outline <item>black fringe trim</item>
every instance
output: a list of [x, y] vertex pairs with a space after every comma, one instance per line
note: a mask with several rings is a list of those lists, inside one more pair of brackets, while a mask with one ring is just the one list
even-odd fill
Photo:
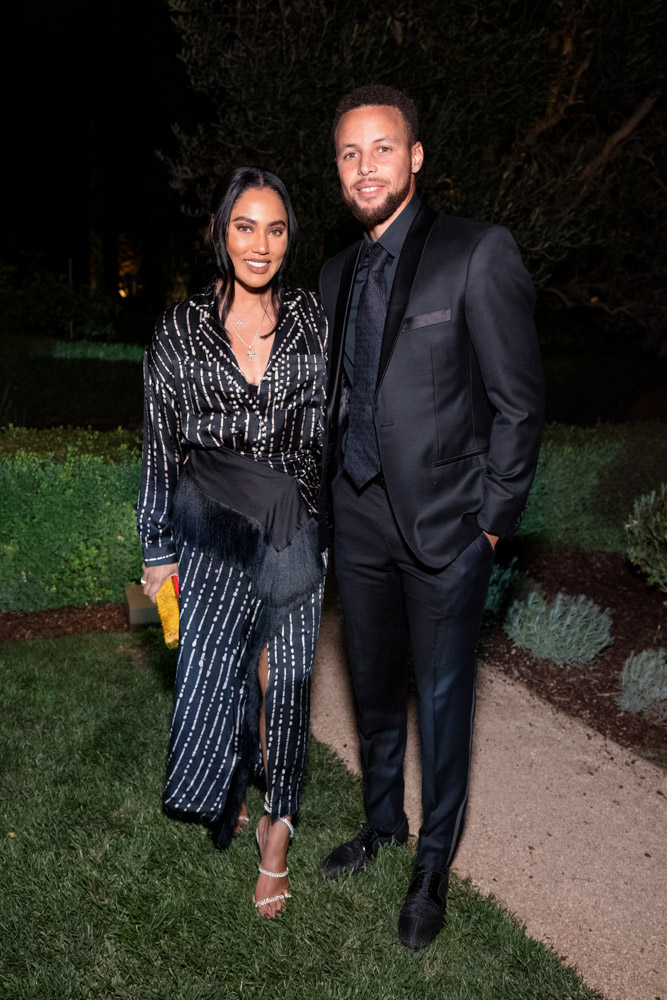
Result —
[[193, 548], [211, 557], [216, 557], [242, 571], [252, 580], [260, 600], [276, 608], [286, 611], [303, 603], [319, 585], [324, 575], [324, 567], [319, 549], [317, 523], [312, 517], [294, 536], [287, 547], [277, 552], [265, 535], [263, 527], [255, 520], [209, 497], [185, 474], [179, 479], [172, 510], [172, 527], [176, 545], [180, 548], [184, 542]]

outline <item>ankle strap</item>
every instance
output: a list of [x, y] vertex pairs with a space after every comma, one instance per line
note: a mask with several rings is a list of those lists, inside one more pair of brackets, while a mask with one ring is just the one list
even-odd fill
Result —
[[[294, 828], [290, 820], [286, 817], [278, 817], [278, 821], [284, 823], [288, 827], [290, 834], [290, 839], [293, 839], [295, 832]], [[267, 814], [271, 815], [271, 809], [269, 803], [268, 793], [266, 793], [264, 799], [264, 810]]]
[[275, 872], [265, 869], [260, 865], [258, 865], [258, 869], [260, 873], [264, 875], [269, 877], [278, 879], [282, 878], [287, 877], [289, 873], [289, 869], [287, 866], [283, 872]]
[[295, 831], [293, 825], [287, 817], [279, 817], [277, 821], [284, 823], [288, 827], [290, 834], [290, 840], [293, 839]]

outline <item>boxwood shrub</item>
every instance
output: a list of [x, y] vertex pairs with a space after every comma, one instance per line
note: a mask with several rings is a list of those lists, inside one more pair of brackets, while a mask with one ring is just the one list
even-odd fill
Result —
[[55, 429], [44, 431], [10, 428], [0, 434], [0, 611], [31, 611], [64, 606], [79, 606], [98, 601], [122, 601], [124, 585], [140, 573], [141, 554], [136, 531], [134, 507], [140, 474], [140, 451], [138, 441], [126, 431], [103, 433], [79, 429]]
[[657, 423], [603, 424], [590, 428], [551, 424], [546, 427], [536, 476], [519, 534], [538, 536], [553, 547], [570, 546], [592, 550], [625, 551], [627, 544], [625, 525], [636, 498], [655, 489], [667, 479], [667, 435], [664, 424]]
[[[29, 611], [62, 606], [81, 606], [95, 601], [122, 600], [124, 584], [138, 576], [141, 559], [136, 533], [134, 508], [140, 473], [140, 442], [133, 432], [121, 429], [104, 433], [81, 428], [55, 428], [43, 430], [9, 427], [0, 433], [0, 611], [17, 610]], [[667, 436], [661, 423], [576, 428], [559, 425], [547, 426], [535, 482], [520, 531], [550, 545], [624, 551], [626, 543], [624, 524], [637, 496], [657, 488], [667, 477]], [[490, 604], [510, 590], [517, 570], [513, 565], [490, 595]]]

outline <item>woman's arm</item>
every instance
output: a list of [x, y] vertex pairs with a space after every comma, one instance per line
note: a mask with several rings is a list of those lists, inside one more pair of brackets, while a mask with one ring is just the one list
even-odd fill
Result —
[[[315, 302], [315, 315], [317, 346], [324, 360], [324, 372], [328, 370], [328, 324], [325, 312], [320, 300], [317, 296], [313, 295]], [[317, 435], [318, 452], [317, 456], [318, 466], [320, 463], [324, 437], [327, 381], [325, 374], [322, 393], [322, 406], [318, 416]]]
[[137, 508], [137, 521], [146, 569], [153, 579], [152, 569], [173, 567], [163, 578], [173, 575], [173, 568], [176, 562], [176, 551], [171, 532], [171, 509], [174, 490], [180, 474], [183, 462], [181, 423], [174, 382], [175, 340], [176, 330], [172, 308], [157, 323], [154, 338], [144, 360], [144, 430], [142, 476]]

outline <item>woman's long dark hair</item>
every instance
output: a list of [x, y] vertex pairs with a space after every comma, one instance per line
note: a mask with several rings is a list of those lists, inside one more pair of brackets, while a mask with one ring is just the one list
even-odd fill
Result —
[[237, 200], [246, 190], [268, 188], [276, 192], [283, 202], [287, 217], [287, 249], [280, 268], [269, 284], [273, 309], [278, 317], [286, 284], [286, 274], [294, 259], [298, 232], [298, 226], [287, 190], [281, 180], [271, 172], [260, 168], [243, 166], [231, 169], [216, 185], [211, 198], [211, 241], [216, 263], [216, 273], [221, 282], [215, 296], [214, 309], [214, 318], [224, 336], [229, 339], [225, 329], [226, 321], [234, 300], [235, 270], [226, 248], [226, 240], [233, 208]]

